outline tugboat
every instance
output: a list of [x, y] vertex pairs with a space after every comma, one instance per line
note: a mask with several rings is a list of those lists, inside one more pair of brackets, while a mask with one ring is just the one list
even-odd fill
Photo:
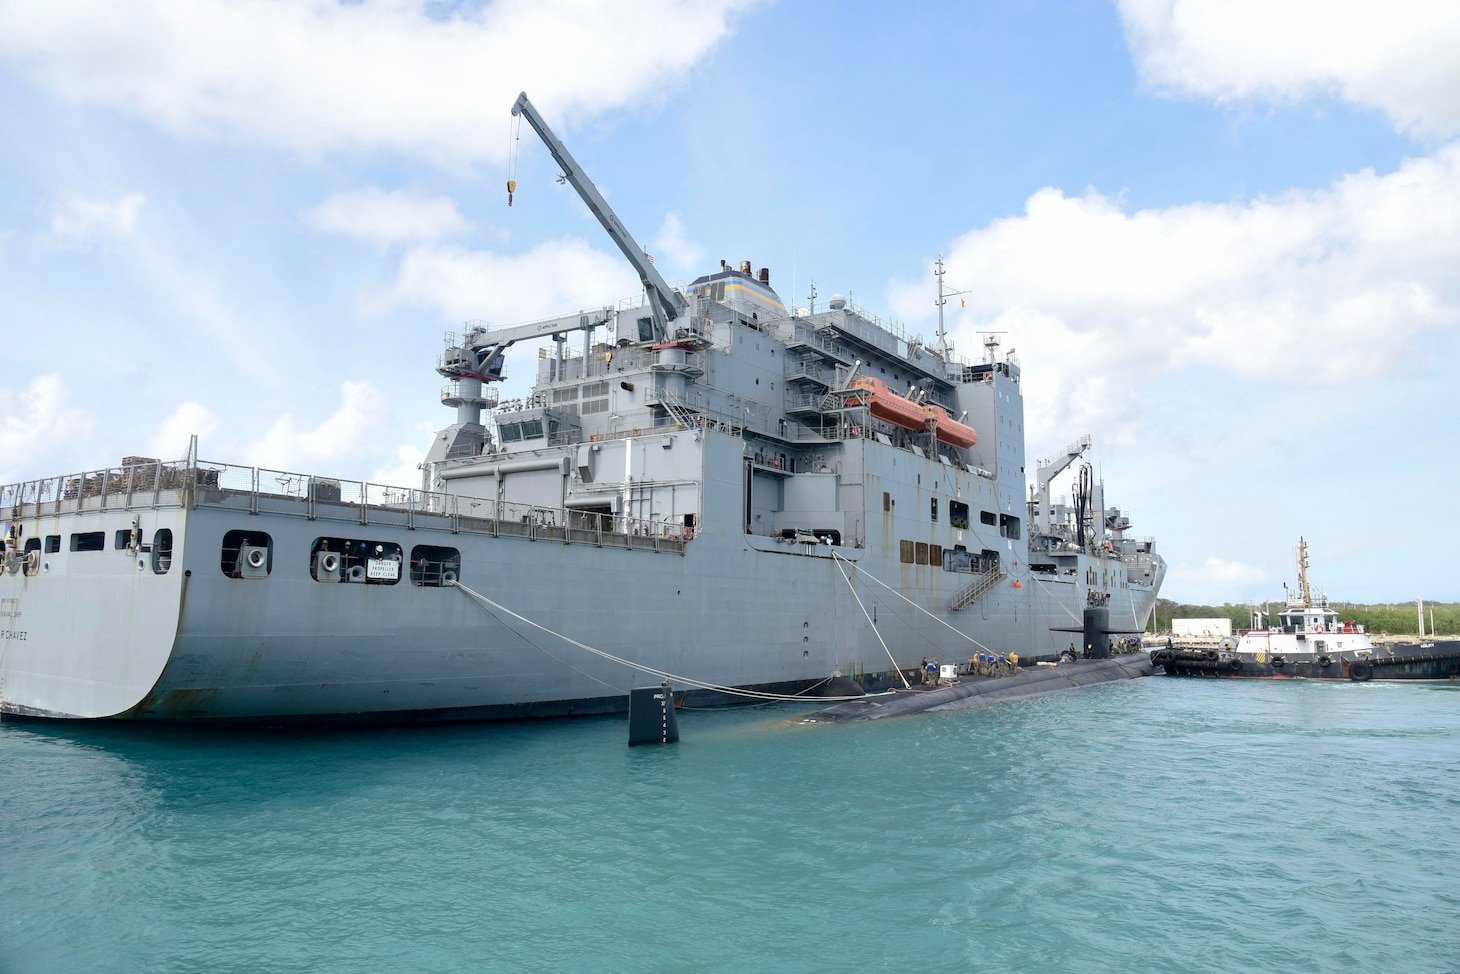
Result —
[[1219, 649], [1168, 647], [1153, 652], [1151, 661], [1168, 675], [1187, 676], [1368, 681], [1451, 680], [1460, 678], [1460, 640], [1374, 644], [1362, 625], [1340, 620], [1325, 594], [1314, 594], [1308, 581], [1308, 549], [1301, 537], [1297, 549], [1298, 589], [1288, 593], [1276, 627], [1271, 625], [1267, 612], [1253, 608], [1252, 627], [1237, 639], [1224, 638]]

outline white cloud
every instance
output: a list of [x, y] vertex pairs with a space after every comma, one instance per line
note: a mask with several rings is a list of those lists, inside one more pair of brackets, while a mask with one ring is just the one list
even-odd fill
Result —
[[367, 381], [348, 381], [341, 383], [338, 409], [314, 428], [301, 428], [299, 422], [290, 414], [279, 415], [261, 439], [243, 450], [248, 462], [262, 466], [291, 472], [318, 473], [325, 471], [331, 462], [350, 459], [361, 453], [367, 436], [381, 426], [386, 414], [386, 406], [381, 396]]
[[466, 231], [471, 226], [459, 211], [454, 201], [446, 197], [424, 197], [408, 191], [385, 192], [374, 186], [359, 190], [335, 194], [305, 215], [311, 224], [319, 232], [341, 234], [380, 245], [402, 242], [427, 242]]
[[1265, 582], [1271, 577], [1264, 568], [1210, 556], [1199, 564], [1178, 564], [1171, 567], [1168, 576], [1170, 581], [1187, 589], [1198, 588], [1205, 590], [1229, 591]]
[[1380, 5], [1368, 0], [1285, 0], [1279, 4], [1259, 0], [1117, 0], [1141, 77], [1155, 89], [1223, 101], [1252, 100], [1286, 103], [1328, 94], [1384, 112], [1399, 130], [1434, 137], [1451, 137], [1460, 129], [1460, 6], [1433, 0], [1392, 0]]
[[636, 275], [621, 257], [596, 250], [580, 239], [569, 237], [543, 243], [520, 256], [442, 246], [421, 246], [405, 253], [396, 283], [387, 293], [367, 301], [385, 306], [402, 305], [433, 308], [453, 322], [480, 317], [498, 325], [545, 318], [579, 309], [601, 307], [642, 291]]
[[93, 415], [70, 404], [68, 391], [60, 375], [52, 373], [35, 377], [24, 390], [0, 387], [0, 464], [0, 483], [56, 474], [55, 470], [39, 471], [33, 468], [40, 462], [72, 453], [78, 443], [90, 437], [94, 423]]
[[[405, 487], [416, 489], [421, 489], [422, 474], [419, 465], [425, 460], [425, 449], [414, 445], [401, 445], [396, 447], [391, 463], [376, 469], [370, 476], [370, 482], [383, 485]], [[427, 442], [433, 431], [427, 427], [422, 437], [422, 443]]]
[[427, 0], [390, 0], [275, 2], [268, 0], [142, 0], [124, 5], [101, 0], [38, 4], [0, 1], [0, 56], [41, 84], [74, 101], [113, 107], [182, 136], [266, 143], [306, 153], [360, 149], [398, 152], [452, 166], [505, 159], [510, 105], [522, 88], [558, 122], [568, 124], [606, 111], [654, 104], [730, 33], [747, 0], [643, 0], [630, 4], [601, 0], [508, 0], [466, 5], [446, 14]]
[[[1339, 385], [1385, 373], [1407, 357], [1412, 338], [1424, 329], [1455, 326], [1460, 315], [1460, 142], [1383, 176], [1368, 170], [1341, 178], [1329, 188], [1226, 204], [1197, 203], [1128, 213], [1119, 201], [1092, 191], [1075, 198], [1049, 188], [1030, 196], [1024, 214], [996, 221], [955, 241], [946, 259], [951, 284], [972, 290], [951, 328], [965, 354], [978, 351], [977, 329], [1007, 329], [1006, 343], [1034, 356], [1040, 367], [1025, 377], [1028, 436], [1034, 449], [1053, 448], [1075, 431], [1096, 431], [1104, 441], [1129, 439], [1136, 427], [1138, 386], [1162, 370], [1202, 367], [1226, 371], [1242, 379], [1278, 381], [1285, 387]], [[927, 287], [920, 282], [894, 284], [894, 311], [910, 318], [923, 314]]]
[[204, 457], [217, 456], [217, 448], [227, 445], [214, 443], [213, 438], [222, 425], [216, 412], [196, 402], [184, 401], [167, 417], [159, 425], [148, 441], [147, 448], [150, 456], [166, 460], [185, 457], [191, 436], [199, 436], [199, 447]]
[[61, 203], [52, 215], [50, 232], [53, 240], [64, 244], [83, 245], [113, 240], [133, 234], [145, 197], [133, 192], [114, 202], [110, 202], [71, 197]]
[[651, 246], [660, 271], [666, 278], [698, 276], [697, 268], [701, 267], [705, 254], [704, 247], [686, 237], [681, 214], [677, 211], [670, 211], [652, 241]]

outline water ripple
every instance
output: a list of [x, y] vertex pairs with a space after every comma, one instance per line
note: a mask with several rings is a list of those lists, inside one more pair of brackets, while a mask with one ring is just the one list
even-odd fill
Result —
[[682, 715], [680, 746], [627, 749], [620, 720], [286, 733], [0, 723], [0, 971], [348, 971], [447, 970], [699, 971], [940, 970], [1015, 971], [1453, 971], [1460, 953], [1457, 813], [1460, 809], [1460, 698], [1448, 687], [1177, 680], [1157, 678], [980, 710], [840, 727], [799, 727], [796, 706]]

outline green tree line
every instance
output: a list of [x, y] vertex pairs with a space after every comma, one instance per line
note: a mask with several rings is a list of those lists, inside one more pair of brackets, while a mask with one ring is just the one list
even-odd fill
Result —
[[[1341, 620], [1363, 625], [1369, 633], [1397, 636], [1418, 634], [1419, 622], [1415, 603], [1383, 604], [1365, 604], [1330, 602], [1330, 607], [1337, 611]], [[1153, 618], [1153, 628], [1158, 631], [1171, 630], [1173, 618], [1227, 618], [1231, 620], [1234, 632], [1250, 628], [1250, 608], [1246, 605], [1223, 604], [1219, 606], [1187, 604], [1158, 598]], [[1460, 603], [1427, 602], [1425, 606], [1425, 625], [1428, 633], [1432, 612], [1434, 629], [1439, 635], [1454, 635], [1460, 632]], [[1284, 603], [1272, 602], [1258, 606], [1268, 611], [1275, 625]]]

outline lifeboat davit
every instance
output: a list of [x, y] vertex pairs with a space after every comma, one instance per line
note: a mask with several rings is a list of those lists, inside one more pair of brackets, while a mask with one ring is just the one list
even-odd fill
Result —
[[937, 405], [929, 405], [925, 407], [925, 422], [928, 427], [935, 430], [936, 436], [939, 441], [965, 450], [974, 445], [978, 438], [974, 428], [956, 420], [942, 407]]
[[851, 387], [869, 393], [862, 401], [874, 416], [910, 430], [923, 430], [926, 426], [926, 417], [924, 407], [894, 392], [882, 380], [864, 376], [853, 380]]

